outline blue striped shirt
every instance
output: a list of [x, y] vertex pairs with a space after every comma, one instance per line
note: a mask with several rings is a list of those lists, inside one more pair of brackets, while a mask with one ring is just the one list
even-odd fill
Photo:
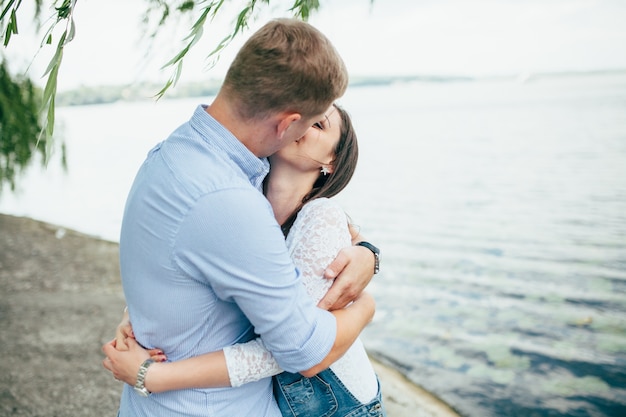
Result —
[[[331, 349], [335, 339], [336, 323], [331, 314], [316, 307], [307, 295], [286, 248], [282, 233], [274, 218], [271, 207], [260, 191], [261, 182], [269, 169], [268, 161], [256, 157], [227, 130], [208, 114], [203, 106], [198, 106], [191, 119], [172, 133], [169, 138], [151, 150], [136, 177], [127, 200], [120, 239], [120, 258], [122, 282], [136, 338], [145, 347], [163, 349], [169, 359], [174, 361], [221, 349], [225, 346], [250, 340], [257, 333], [283, 369], [294, 372], [309, 368], [321, 361]], [[281, 416], [272, 396], [271, 378], [236, 388], [179, 390], [142, 397], [125, 385], [121, 400], [120, 416]]]

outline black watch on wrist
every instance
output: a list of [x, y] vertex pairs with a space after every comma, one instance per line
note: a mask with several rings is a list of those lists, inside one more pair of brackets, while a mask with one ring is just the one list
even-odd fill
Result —
[[362, 246], [370, 250], [374, 255], [375, 259], [374, 274], [375, 274], [379, 273], [380, 267], [380, 250], [375, 246], [370, 243], [365, 241], [361, 241], [356, 244], [358, 246]]

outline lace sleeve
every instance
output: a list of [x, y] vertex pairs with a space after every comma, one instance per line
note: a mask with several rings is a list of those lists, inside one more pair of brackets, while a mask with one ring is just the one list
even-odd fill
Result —
[[319, 198], [305, 205], [299, 214], [287, 239], [287, 245], [294, 263], [300, 270], [303, 282], [309, 295], [317, 303], [326, 293], [333, 282], [323, 277], [324, 270], [334, 259], [342, 248], [350, 246], [351, 238], [349, 233], [347, 216], [340, 206], [326, 198]]
[[260, 338], [258, 338], [245, 343], [228, 346], [223, 349], [225, 355], [230, 381], [232, 387], [237, 387], [247, 383], [252, 382], [281, 373], [281, 369], [271, 354], [265, 347]]

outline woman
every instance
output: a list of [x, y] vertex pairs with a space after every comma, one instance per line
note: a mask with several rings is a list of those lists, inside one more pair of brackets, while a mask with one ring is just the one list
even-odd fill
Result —
[[[338, 205], [329, 199], [345, 188], [355, 171], [358, 154], [356, 138], [349, 115], [335, 104], [327, 112], [324, 120], [314, 124], [301, 139], [285, 147], [270, 157], [271, 170], [264, 183], [264, 192], [286, 237], [286, 242], [295, 264], [301, 271], [303, 284], [312, 298], [318, 303], [333, 282], [323, 277], [323, 271], [341, 248], [350, 245], [353, 237], [346, 215]], [[314, 369], [303, 375], [283, 372], [259, 339], [243, 344], [230, 346], [220, 351], [177, 362], [153, 364], [148, 370], [145, 379], [145, 387], [153, 393], [177, 389], [204, 387], [237, 386], [274, 375], [274, 393], [283, 416], [303, 415], [318, 416], [385, 416], [378, 380], [361, 342], [358, 338], [342, 358], [325, 370]], [[163, 353], [143, 350], [132, 338], [124, 339], [131, 331], [127, 316], [118, 328], [117, 347], [123, 349], [126, 343], [129, 350], [120, 354], [107, 368], [118, 378], [133, 384], [140, 364], [152, 354], [154, 359], [163, 360]], [[316, 393], [311, 398], [311, 389]]]

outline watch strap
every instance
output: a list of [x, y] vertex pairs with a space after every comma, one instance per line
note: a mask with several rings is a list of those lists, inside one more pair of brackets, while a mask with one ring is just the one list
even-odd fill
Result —
[[356, 244], [358, 246], [362, 246], [368, 249], [374, 254], [375, 260], [374, 270], [374, 274], [378, 274], [380, 270], [380, 251], [377, 247], [370, 243], [365, 241], [361, 241]]

